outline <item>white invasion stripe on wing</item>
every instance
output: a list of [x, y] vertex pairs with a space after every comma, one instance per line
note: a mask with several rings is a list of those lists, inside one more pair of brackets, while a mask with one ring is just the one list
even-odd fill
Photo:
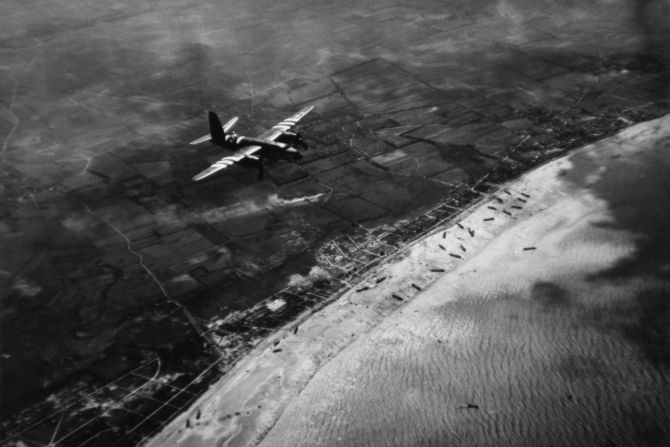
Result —
[[247, 147], [242, 150], [241, 151], [242, 158], [248, 156], [252, 155], [256, 152], [261, 149], [261, 146], [256, 145], [252, 145]]
[[226, 159], [224, 158], [214, 163], [212, 166], [221, 166], [226, 167], [236, 163], [236, 160]]
[[232, 165], [238, 162], [245, 157], [242, 155], [234, 155], [232, 156], [224, 157], [213, 164], [210, 167], [193, 177], [193, 181], [198, 181], [208, 177], [219, 171]]
[[192, 178], [193, 181], [199, 181], [212, 175], [222, 169], [226, 167], [227, 166], [220, 166], [215, 165], [211, 166], [205, 170], [199, 173]]
[[297, 124], [297, 122], [310, 112], [315, 106], [309, 106], [302, 109], [295, 114], [283, 120], [273, 127], [259, 136], [259, 138], [268, 140], [272, 141], [279, 137], [283, 132], [288, 130], [292, 127]]

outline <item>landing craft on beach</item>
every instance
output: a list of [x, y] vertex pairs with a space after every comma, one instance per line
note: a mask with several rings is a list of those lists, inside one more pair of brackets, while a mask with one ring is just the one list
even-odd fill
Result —
[[231, 131], [239, 117], [234, 117], [223, 126], [215, 112], [209, 111], [209, 118], [210, 134], [194, 140], [189, 144], [194, 145], [209, 141], [213, 144], [235, 152], [231, 155], [225, 156], [200, 173], [193, 177], [193, 181], [200, 181], [234, 164], [258, 169], [259, 180], [263, 180], [263, 171], [265, 160], [273, 161], [280, 158], [291, 160], [300, 160], [302, 155], [295, 146], [308, 149], [299, 133], [289, 131], [296, 123], [313, 110], [314, 106], [310, 106], [302, 109], [295, 114], [277, 124], [257, 137], [240, 136]]

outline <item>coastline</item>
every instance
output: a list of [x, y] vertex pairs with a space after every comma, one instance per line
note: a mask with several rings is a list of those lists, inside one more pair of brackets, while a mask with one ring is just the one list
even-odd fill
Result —
[[[215, 441], [222, 445], [254, 445], [262, 442], [271, 430], [267, 445], [294, 445], [301, 442], [310, 445], [305, 434], [315, 435], [314, 429], [305, 425], [306, 412], [314, 409], [317, 384], [332, 382], [341, 399], [355, 388], [355, 383], [343, 384], [342, 374], [358, 371], [368, 355], [374, 355], [375, 349], [389, 353], [392, 344], [403, 343], [403, 334], [425, 340], [425, 335], [416, 335], [417, 329], [426, 323], [427, 312], [437, 306], [459, 301], [465, 290], [450, 288], [449, 283], [485, 282], [476, 270], [489, 268], [486, 259], [509, 260], [512, 266], [543, 255], [544, 263], [560, 255], [561, 240], [570, 232], [555, 232], [562, 225], [572, 229], [584, 222], [580, 217], [570, 222], [569, 216], [588, 216], [593, 213], [608, 213], [603, 202], [588, 197], [589, 183], [597, 182], [611, 164], [624, 162], [639, 149], [629, 147], [631, 141], [653, 138], [648, 129], [655, 126], [660, 135], [663, 122], [667, 129], [670, 118], [666, 117], [629, 128], [619, 134], [541, 166], [502, 187], [485, 201], [474, 206], [454, 226], [438, 229], [410, 245], [386, 264], [376, 267], [366, 279], [329, 305], [300, 322], [287, 325], [259, 344], [186, 412], [150, 441], [149, 445], [209, 445]], [[601, 163], [582, 186], [568, 185], [562, 173], [579, 167], [578, 163], [590, 166]], [[592, 259], [593, 265], [607, 264], [631, 254], [631, 243], [621, 243], [607, 252], [609, 257]], [[552, 236], [557, 242], [552, 253], [548, 253], [533, 240], [533, 233], [540, 238]], [[457, 346], [474, 323], [444, 335]], [[618, 151], [601, 159], [602, 154], [613, 149]], [[551, 210], [558, 204], [561, 214]], [[447, 290], [447, 294], [436, 293], [436, 289]]]

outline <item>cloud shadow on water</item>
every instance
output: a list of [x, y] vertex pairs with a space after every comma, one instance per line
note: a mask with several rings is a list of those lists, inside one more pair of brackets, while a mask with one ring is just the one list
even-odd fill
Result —
[[[666, 175], [670, 167], [670, 160], [665, 153], [670, 143], [670, 139], [667, 134], [658, 138], [662, 131], [660, 121], [644, 124], [651, 128], [640, 137], [625, 143], [641, 149], [636, 151], [622, 150], [622, 156], [609, 163], [606, 171], [593, 182], [593, 176], [603, 165], [601, 158], [574, 154], [571, 158], [574, 168], [565, 173], [564, 179], [570, 184], [588, 190], [598, 198], [607, 202], [611, 221], [594, 225], [622, 231], [635, 245], [635, 249], [613, 265], [588, 277], [589, 281], [630, 287], [635, 295], [624, 302], [619, 301], [606, 304], [604, 309], [595, 309], [590, 322], [605, 329], [615, 329], [626, 339], [633, 343], [650, 363], [665, 371], [670, 370], [670, 249], [670, 176]], [[613, 152], [618, 152], [619, 139], [615, 139], [609, 144]], [[608, 158], [616, 154], [602, 151], [598, 154]], [[653, 134], [656, 141], [649, 142], [649, 134]]]

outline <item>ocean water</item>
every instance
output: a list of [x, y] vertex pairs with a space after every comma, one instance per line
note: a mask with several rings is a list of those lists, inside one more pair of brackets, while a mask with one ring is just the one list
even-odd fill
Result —
[[[504, 232], [477, 255], [437, 281], [412, 302], [346, 349], [316, 374], [313, 380], [290, 404], [263, 442], [262, 446], [317, 445], [370, 446], [390, 445], [537, 446], [670, 446], [670, 234], [670, 180], [667, 167], [668, 131], [656, 123], [571, 156], [551, 177], [527, 179], [527, 188], [551, 185], [561, 196], [549, 207]], [[538, 249], [524, 251], [530, 244]]]

